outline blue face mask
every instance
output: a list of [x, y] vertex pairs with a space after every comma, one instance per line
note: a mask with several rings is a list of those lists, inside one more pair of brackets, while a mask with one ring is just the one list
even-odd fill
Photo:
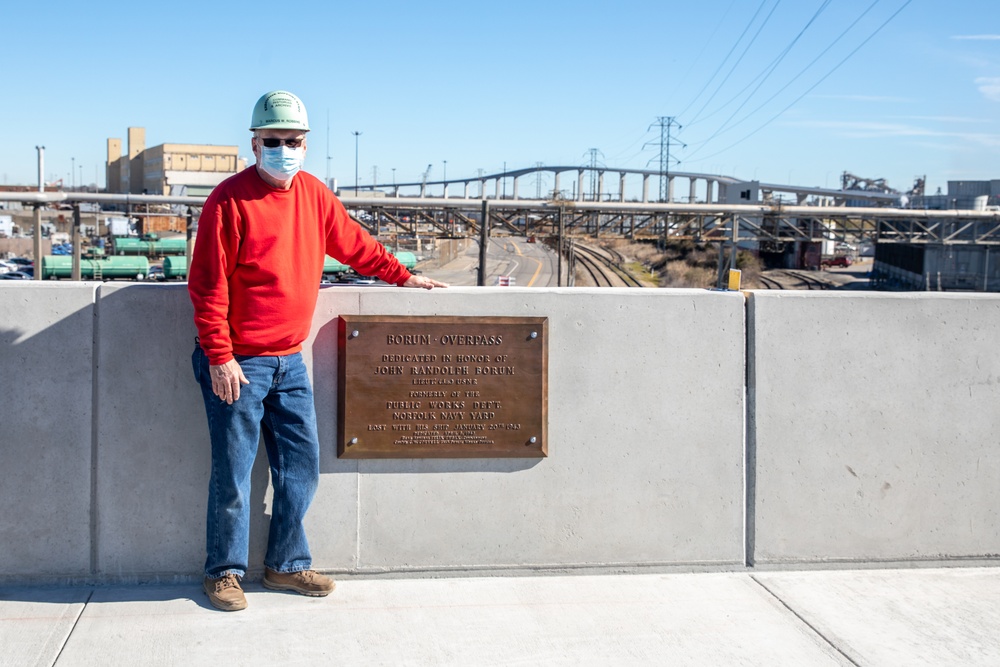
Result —
[[303, 147], [295, 148], [290, 148], [284, 145], [273, 148], [268, 148], [260, 145], [261, 156], [260, 167], [266, 173], [276, 180], [281, 181], [291, 180], [301, 168], [304, 160], [304, 151]]

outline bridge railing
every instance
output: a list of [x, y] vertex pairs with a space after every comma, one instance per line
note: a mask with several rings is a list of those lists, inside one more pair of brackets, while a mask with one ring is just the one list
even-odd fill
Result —
[[[307, 520], [316, 567], [327, 570], [366, 573], [493, 569], [670, 567], [678, 569], [892, 562], [993, 562], [1000, 550], [1000, 451], [995, 414], [1000, 398], [1000, 361], [994, 343], [1000, 324], [1000, 297], [988, 295], [706, 291], [702, 290], [457, 288], [418, 293], [396, 288], [321, 288], [312, 333], [303, 350], [314, 383], [322, 451], [320, 488]], [[5, 581], [156, 581], [199, 577], [204, 556], [205, 507], [210, 461], [207, 425], [190, 361], [195, 331], [185, 285], [12, 283], [0, 288], [0, 375], [8, 380], [0, 426], [1, 501], [7, 509], [0, 521]], [[347, 460], [336, 458], [338, 321], [340, 314], [548, 317], [548, 457], [543, 459]], [[269, 513], [267, 464], [261, 454], [253, 473], [251, 564], [260, 573]]]

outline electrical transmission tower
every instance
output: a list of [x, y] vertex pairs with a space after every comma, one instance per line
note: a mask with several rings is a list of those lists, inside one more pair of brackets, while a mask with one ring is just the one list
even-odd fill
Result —
[[598, 165], [599, 167], [598, 154], [602, 158], [604, 157], [600, 150], [596, 148], [589, 148], [587, 154], [589, 156], [590, 182], [591, 200], [596, 201], [598, 197], [597, 188], [598, 190]]
[[[675, 164], [680, 164], [680, 160], [671, 157], [671, 144], [678, 144], [682, 147], [687, 147], [684, 143], [672, 138], [671, 131], [675, 126], [678, 130], [683, 126], [676, 122], [675, 117], [662, 117], [657, 117], [656, 123], [650, 125], [649, 129], [658, 126], [660, 130], [659, 149], [659, 169], [660, 189], [659, 202], [665, 202], [669, 201], [669, 173], [671, 161]], [[657, 142], [647, 142], [647, 146], [651, 144], [655, 146]]]
[[537, 170], [535, 174], [536, 194], [536, 199], [539, 200], [541, 199], [542, 175], [540, 170], [543, 166], [543, 162], [536, 162], [535, 166]]

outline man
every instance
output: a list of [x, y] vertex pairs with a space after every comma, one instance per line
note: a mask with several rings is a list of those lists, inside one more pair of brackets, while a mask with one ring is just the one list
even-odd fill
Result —
[[216, 187], [204, 205], [189, 274], [189, 290], [200, 341], [193, 354], [193, 370], [202, 388], [213, 449], [207, 518], [207, 550], [204, 589], [214, 607], [228, 611], [244, 609], [247, 603], [239, 582], [248, 568], [250, 476], [262, 427], [270, 466], [273, 500], [263, 584], [269, 589], [288, 590], [311, 596], [326, 596], [335, 588], [332, 579], [314, 571], [302, 521], [319, 483], [319, 450], [312, 390], [300, 350], [310, 328], [326, 253], [364, 275], [376, 275], [390, 283], [406, 287], [447, 287], [442, 283], [412, 274], [348, 216], [341, 202], [316, 178], [300, 170], [306, 153], [307, 113], [299, 98], [285, 91], [273, 91], [262, 96], [253, 110], [251, 126], [255, 167], [234, 175]]

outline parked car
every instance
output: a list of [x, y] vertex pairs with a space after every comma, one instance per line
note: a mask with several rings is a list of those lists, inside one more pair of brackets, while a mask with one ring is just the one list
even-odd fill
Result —
[[851, 266], [853, 262], [849, 256], [843, 255], [838, 255], [838, 256], [823, 258], [821, 261], [821, 267], [827, 267], [840, 266], [847, 267]]
[[32, 275], [26, 272], [22, 271], [11, 271], [4, 273], [0, 273], [0, 280], [32, 280]]

